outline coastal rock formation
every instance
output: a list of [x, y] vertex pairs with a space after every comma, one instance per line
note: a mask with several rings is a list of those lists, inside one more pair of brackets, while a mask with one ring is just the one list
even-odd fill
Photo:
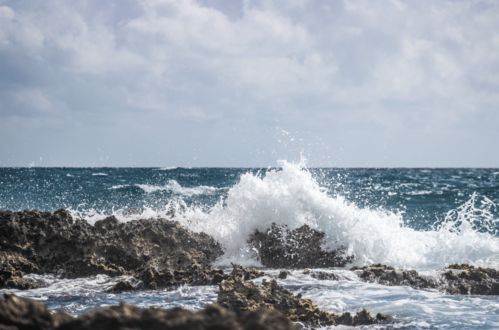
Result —
[[341, 250], [331, 251], [326, 251], [321, 247], [325, 234], [321, 232], [304, 225], [298, 228], [291, 230], [286, 226], [280, 226], [274, 223], [267, 231], [263, 232], [256, 230], [247, 241], [257, 252], [257, 257], [264, 266], [274, 268], [303, 268], [326, 267], [342, 267], [352, 260], [352, 256], [345, 256], [345, 251]]
[[497, 295], [499, 295], [499, 271], [494, 269], [477, 267], [465, 264], [448, 266], [439, 276], [433, 277], [422, 275], [414, 270], [403, 270], [380, 264], [376, 264], [359, 268], [355, 267], [351, 270], [357, 274], [359, 278], [367, 282], [373, 282], [385, 285], [396, 285], [409, 286], [416, 289], [436, 289], [451, 294]]
[[438, 288], [439, 284], [435, 278], [421, 275], [415, 270], [403, 270], [380, 264], [375, 264], [370, 266], [360, 267], [361, 268], [355, 267], [350, 270], [356, 273], [359, 278], [367, 282], [375, 282], [383, 285], [398, 286], [409, 286], [418, 289]]
[[224, 278], [224, 279], [229, 278], [235, 278], [246, 281], [246, 280], [250, 280], [261, 277], [265, 275], [265, 273], [256, 269], [252, 268], [243, 267], [239, 265], [235, 264], [232, 264], [233, 269], [229, 275]]
[[[209, 264], [222, 254], [222, 248], [214, 239], [203, 233], [193, 233], [176, 222], [163, 219], [143, 219], [121, 223], [113, 216], [97, 222], [93, 226], [84, 220], [75, 220], [65, 209], [53, 212], [26, 211], [20, 212], [0, 211], [0, 281], [0, 285], [22, 288], [31, 287], [21, 281], [23, 273], [50, 273], [70, 278], [90, 276], [98, 274], [119, 275], [131, 275], [141, 280], [145, 288], [169, 287], [184, 284], [217, 284], [223, 279], [221, 271], [212, 270]], [[16, 282], [21, 284], [7, 284]]]
[[340, 324], [353, 325], [357, 325], [379, 323], [388, 321], [391, 319], [379, 313], [376, 317], [371, 316], [367, 311], [362, 311], [353, 316], [349, 313], [345, 313], [341, 315], [321, 311], [311, 300], [302, 298], [300, 295], [295, 296], [290, 292], [277, 284], [276, 280], [266, 281], [264, 280], [260, 286], [250, 281], [245, 281], [238, 277], [229, 277], [219, 285], [218, 303], [239, 315], [248, 312], [254, 312], [270, 310], [277, 310], [293, 321], [300, 322], [313, 326], [323, 326]]
[[462, 264], [461, 265], [456, 264], [448, 266], [442, 276], [444, 283], [444, 288], [447, 293], [454, 294], [492, 295], [499, 295], [499, 271], [494, 269], [488, 268], [475, 267], [470, 265]]
[[80, 330], [121, 329], [196, 329], [200, 330], [207, 329], [223, 329], [232, 330], [255, 329], [268, 330], [275, 329], [280, 330], [297, 329], [296, 325], [279, 312], [272, 310], [253, 312], [248, 312], [238, 315], [218, 305], [210, 305], [200, 311], [193, 311], [176, 308], [168, 310], [153, 308], [144, 309], [124, 304], [96, 310], [75, 318], [63, 313], [50, 313], [43, 303], [28, 299], [17, 297], [13, 295], [6, 295], [0, 301], [0, 329], [19, 330], [25, 329], [60, 330], [72, 329]]

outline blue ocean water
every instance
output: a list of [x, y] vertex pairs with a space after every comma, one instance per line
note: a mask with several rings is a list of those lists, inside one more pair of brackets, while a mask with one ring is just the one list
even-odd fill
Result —
[[[116, 210], [163, 209], [166, 204], [173, 199], [181, 199], [189, 205], [196, 205], [209, 208], [227, 195], [228, 190], [238, 182], [242, 174], [250, 172], [264, 177], [269, 168], [252, 169], [238, 168], [0, 168], [0, 209], [17, 210], [31, 209], [50, 210], [65, 208], [84, 213], [91, 210], [104, 214], [109, 214]], [[360, 207], [381, 208], [386, 210], [403, 212], [406, 224], [416, 229], [429, 229], [449, 212], [466, 202], [474, 193], [481, 197], [486, 197], [496, 204], [499, 204], [499, 169], [367, 169], [314, 168], [308, 169], [321, 186], [327, 189], [329, 195], [340, 195], [353, 202]], [[493, 217], [498, 218], [499, 208], [493, 208]]]
[[[114, 213], [122, 221], [143, 217], [168, 216], [193, 230], [207, 232], [221, 242], [227, 254], [218, 261], [221, 268], [233, 262], [258, 266], [245, 244], [248, 234], [257, 229], [265, 230], [272, 221], [294, 227], [307, 224], [326, 232], [325, 248], [347, 247], [360, 265], [380, 262], [398, 267], [414, 268], [424, 273], [432, 274], [450, 263], [461, 262], [497, 268], [499, 264], [499, 175], [499, 169], [367, 169], [307, 168], [299, 164], [285, 163], [279, 168], [0, 168], [0, 209], [17, 210], [31, 209], [50, 210], [68, 208], [75, 217], [83, 217], [91, 222]], [[395, 327], [418, 328], [499, 328], [499, 301], [497, 297], [468, 296], [451, 296], [434, 291], [416, 290], [405, 287], [389, 287], [361, 282], [347, 269], [329, 270], [344, 276], [342, 281], [318, 281], [297, 270], [279, 283], [294, 292], [310, 298], [322, 308], [333, 312], [354, 311], [364, 307], [372, 311], [394, 315], [399, 320]], [[182, 287], [173, 291], [151, 291], [117, 294], [104, 293], [117, 280], [106, 276], [69, 280], [49, 276], [31, 275], [47, 284], [44, 288], [15, 293], [47, 302], [50, 308], [78, 314], [95, 307], [116, 304], [122, 301], [142, 306], [199, 308], [216, 300], [216, 287]], [[272, 274], [279, 270], [268, 270]]]

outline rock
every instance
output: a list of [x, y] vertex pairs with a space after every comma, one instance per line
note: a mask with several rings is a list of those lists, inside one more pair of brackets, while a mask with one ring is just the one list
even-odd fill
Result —
[[32, 300], [11, 295], [6, 295], [0, 301], [0, 329], [19, 330], [37, 329], [48, 330], [72, 330], [137, 329], [194, 329], [198, 330], [209, 329], [221, 329], [248, 330], [253, 329], [268, 330], [272, 329], [283, 330], [299, 329], [296, 325], [276, 310], [261, 310], [257, 312], [245, 312], [238, 315], [218, 305], [210, 305], [199, 311], [194, 311], [177, 308], [167, 310], [155, 308], [144, 309], [124, 304], [117, 306], [98, 309], [75, 318], [63, 313], [50, 313], [43, 303]]
[[290, 273], [287, 271], [280, 271], [278, 275], [278, 278], [281, 279], [286, 279], [287, 277]]
[[[238, 315], [249, 311], [276, 310], [288, 317], [292, 321], [305, 323], [311, 326], [324, 326], [340, 324], [347, 321], [351, 324], [370, 324], [385, 321], [386, 317], [375, 318], [365, 311], [361, 312], [353, 317], [352, 320], [347, 320], [347, 316], [330, 313], [322, 311], [308, 299], [304, 299], [299, 296], [295, 296], [290, 292], [277, 284], [274, 279], [269, 282], [264, 280], [260, 286], [250, 281], [245, 281], [238, 277], [231, 276], [222, 282], [219, 286], [219, 291], [217, 303], [233, 311]], [[370, 318], [365, 317], [366, 312]]]
[[265, 275], [263, 272], [253, 268], [245, 268], [239, 265], [233, 264], [232, 263], [233, 269], [230, 275], [230, 276], [244, 280], [251, 280]]
[[143, 219], [121, 223], [113, 216], [97, 222], [93, 226], [84, 220], [74, 220], [66, 210], [59, 210], [54, 212], [27, 211], [21, 212], [0, 211], [0, 260], [12, 260], [8, 268], [3, 261], [0, 270], [20, 270], [30, 273], [50, 273], [69, 278], [91, 276], [99, 274], [118, 275], [131, 275], [143, 281], [143, 288], [173, 287], [184, 284], [217, 284], [221, 282], [220, 273], [210, 268], [210, 263], [222, 254], [221, 246], [211, 237], [203, 233], [193, 233], [176, 222], [163, 219]]
[[27, 329], [53, 329], [65, 322], [71, 320], [71, 317], [65, 314], [59, 313], [50, 313], [47, 308], [43, 303], [28, 299], [6, 294], [0, 301], [0, 329], [18, 330]]
[[335, 274], [331, 272], [319, 271], [310, 271], [309, 274], [312, 277], [319, 280], [329, 280], [338, 281], [339, 279], [339, 277]]
[[112, 293], [118, 293], [130, 291], [135, 291], [137, 288], [128, 281], [124, 280], [119, 280], [114, 286], [107, 290], [107, 292]]
[[488, 268], [475, 267], [470, 265], [462, 264], [461, 265], [455, 264], [447, 267], [447, 268], [442, 275], [443, 282], [442, 287], [445, 292], [452, 294], [462, 294], [485, 295], [499, 295], [499, 271], [494, 269]]
[[36, 288], [40, 286], [38, 283], [30, 279], [24, 278], [24, 272], [32, 273], [32, 272], [37, 270], [37, 267], [21, 255], [17, 253], [8, 253], [0, 250], [0, 287], [23, 290]]
[[291, 230], [286, 226], [280, 226], [273, 223], [270, 229], [265, 232], [255, 231], [247, 241], [257, 252], [257, 257], [264, 266], [274, 268], [284, 268], [331, 267], [344, 266], [353, 259], [349, 256], [345, 256], [345, 251], [341, 250], [331, 251], [327, 251], [323, 250], [321, 245], [325, 234], [321, 232], [304, 225], [296, 229]]
[[436, 289], [451, 294], [499, 295], [499, 271], [494, 269], [477, 267], [465, 264], [458, 265], [456, 264], [448, 266], [438, 277], [433, 277], [422, 275], [414, 270], [401, 270], [385, 265], [378, 264], [359, 268], [355, 267], [351, 269], [363, 280], [367, 282], [374, 282], [385, 285], [398, 285], [409, 286], [416, 289]]
[[438, 288], [439, 284], [437, 280], [428, 276], [421, 275], [414, 270], [404, 270], [396, 269], [392, 267], [380, 264], [373, 265], [367, 266], [361, 268], [355, 267], [351, 269], [361, 279], [367, 282], [372, 282], [392, 286], [409, 286], [418, 289], [430, 289]]
[[345, 251], [341, 250], [331, 251], [326, 251], [322, 249], [322, 244], [325, 233], [321, 232], [304, 225], [296, 229], [291, 230], [286, 226], [280, 226], [274, 223], [265, 233], [257, 231], [249, 238], [249, 244], [255, 248], [257, 252], [257, 256], [264, 266], [276, 268], [295, 268], [318, 267], [330, 267], [343, 266], [353, 259], [349, 256], [345, 256]]

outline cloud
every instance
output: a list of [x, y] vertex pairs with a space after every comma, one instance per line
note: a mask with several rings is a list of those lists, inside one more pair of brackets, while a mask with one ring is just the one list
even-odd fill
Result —
[[[158, 131], [166, 123], [174, 129], [159, 140], [180, 138], [186, 150], [206, 149], [206, 157], [196, 157], [197, 162], [225, 162], [206, 142], [222, 143], [224, 136], [244, 145], [246, 154], [257, 153], [260, 162], [271, 163], [272, 152], [252, 151], [263, 147], [255, 136], [273, 137], [276, 124], [308, 137], [313, 133], [335, 152], [346, 150], [338, 164], [369, 165], [369, 159], [361, 155], [364, 150], [350, 139], [379, 141], [376, 151], [384, 155], [371, 161], [386, 165], [386, 149], [394, 149], [393, 165], [413, 161], [403, 149], [408, 142], [431, 147], [434, 140], [459, 134], [470, 137], [469, 145], [499, 138], [487, 124], [499, 118], [499, 4], [493, 1], [441, 1], [437, 2], [371, 1], [239, 1], [183, 0], [70, 1], [49, 0], [35, 3], [19, 0], [0, 2], [0, 115], [4, 125], [34, 125], [57, 131], [60, 136], [68, 136], [68, 129], [95, 132], [93, 144], [98, 144], [99, 125], [113, 123], [115, 139], [110, 138], [109, 147], [116, 146], [116, 160], [119, 164], [123, 131], [140, 122], [139, 132]], [[431, 165], [438, 150], [432, 150], [421, 160]], [[179, 152], [174, 161], [185, 162], [194, 157]], [[499, 164], [497, 156], [479, 156], [490, 164]], [[255, 163], [250, 156], [243, 156], [237, 164]], [[11, 144], [0, 148], [16, 157]], [[141, 137], [141, 143], [150, 144], [155, 137]], [[141, 146], [137, 143], [131, 150], [131, 159]], [[234, 126], [245, 132], [244, 138], [233, 131]], [[159, 156], [149, 161], [162, 162], [167, 156]], [[84, 159], [97, 158], [90, 150]], [[186, 135], [196, 129], [196, 139]], [[211, 136], [215, 128], [224, 134]], [[448, 164], [443, 158], [434, 164]]]

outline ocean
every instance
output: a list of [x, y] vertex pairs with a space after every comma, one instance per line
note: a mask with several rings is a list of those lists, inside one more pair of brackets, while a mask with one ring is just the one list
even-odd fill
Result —
[[[300, 163], [282, 162], [271, 168], [0, 168], [0, 209], [9, 210], [37, 209], [42, 210], [68, 209], [74, 216], [93, 222], [114, 214], [120, 221], [154, 217], [172, 218], [194, 231], [203, 231], [211, 235], [223, 245], [226, 254], [217, 261], [219, 267], [229, 267], [232, 262], [250, 266], [260, 266], [245, 241], [255, 229], [266, 230], [273, 222], [294, 228], [306, 224], [325, 233], [324, 247], [332, 249], [342, 247], [355, 257], [354, 266], [381, 263], [396, 267], [415, 269], [430, 274], [452, 263], [467, 263], [499, 269], [499, 169], [454, 168], [450, 169], [410, 168], [392, 169], [308, 168]], [[344, 280], [334, 281], [313, 279], [301, 270], [292, 270], [289, 277], [278, 282], [288, 289], [311, 299], [323, 309], [334, 312], [353, 311], [363, 308], [392, 315], [398, 320], [395, 327], [422, 328], [499, 328], [499, 298], [495, 296], [471, 296], [449, 295], [439, 292], [361, 282], [347, 269], [334, 269]], [[45, 301], [53, 310], [62, 310], [76, 315], [95, 307], [117, 304], [122, 301], [140, 306], [200, 308], [217, 300], [217, 286], [181, 287], [172, 291], [161, 290], [113, 294], [103, 292], [117, 280], [104, 275], [74, 280], [60, 279], [53, 276], [29, 275], [47, 283], [47, 287], [25, 291], [2, 290]]]

